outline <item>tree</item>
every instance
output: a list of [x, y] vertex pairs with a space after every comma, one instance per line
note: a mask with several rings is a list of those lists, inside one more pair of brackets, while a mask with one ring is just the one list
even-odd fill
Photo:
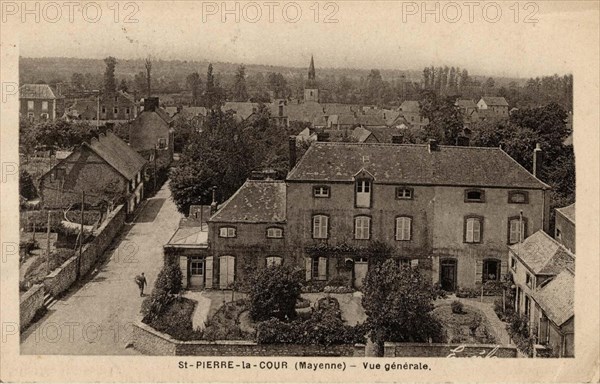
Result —
[[83, 74], [79, 73], [73, 73], [71, 76], [71, 82], [73, 87], [77, 90], [85, 89], [84, 88], [85, 78]]
[[19, 173], [19, 194], [28, 200], [32, 199], [37, 197], [37, 192], [36, 188], [34, 184], [33, 178], [30, 173], [23, 169]]
[[365, 324], [375, 348], [375, 354], [383, 357], [383, 346], [385, 341], [407, 342], [426, 342], [432, 340], [437, 342], [441, 341], [441, 324], [431, 315], [434, 308], [433, 302], [438, 297], [438, 293], [431, 284], [429, 278], [425, 276], [416, 268], [399, 266], [395, 260], [383, 257], [381, 259], [370, 263], [368, 271], [364, 280], [362, 304], [365, 310], [367, 317]]
[[243, 102], [248, 101], [249, 97], [246, 84], [245, 73], [245, 65], [240, 65], [237, 70], [235, 76], [235, 80], [233, 88], [233, 101]]
[[143, 94], [147, 86], [146, 78], [146, 74], [142, 71], [139, 71], [134, 77], [134, 86], [135, 90], [141, 94]]
[[147, 92], [147, 96], [150, 97], [151, 95], [151, 78], [152, 62], [150, 56], [149, 56], [145, 59], [144, 64], [144, 66], [146, 70], [146, 78], [147, 86], [146, 90]]
[[432, 92], [425, 92], [423, 98], [420, 103], [421, 115], [429, 120], [428, 124], [425, 128], [425, 133], [428, 138], [435, 139], [441, 144], [450, 145], [456, 145], [456, 141], [463, 131], [463, 119], [462, 112], [454, 104], [454, 99], [451, 97], [444, 97], [438, 96]]
[[301, 293], [301, 282], [302, 280], [301, 271], [294, 271], [288, 266], [271, 266], [261, 270], [253, 280], [248, 296], [250, 303], [250, 315], [254, 321], [263, 321], [272, 318], [276, 318], [282, 320], [293, 320], [296, 316], [295, 306]]
[[281, 73], [275, 73], [271, 72], [268, 77], [268, 82], [269, 88], [273, 94], [275, 98], [288, 98], [290, 91], [286, 80]]
[[119, 90], [123, 92], [128, 92], [128, 85], [126, 80], [124, 79], [122, 79], [119, 86]]
[[192, 104], [196, 107], [199, 103], [201, 93], [201, 89], [202, 81], [200, 76], [198, 72], [193, 72], [187, 76], [186, 81], [187, 87], [191, 90], [192, 94]]
[[115, 68], [117, 64], [117, 60], [114, 57], [110, 56], [104, 59], [106, 66], [104, 77], [104, 87], [105, 93], [110, 94], [114, 94], [117, 88], [115, 74]]
[[206, 86], [204, 98], [204, 106], [209, 109], [214, 110], [220, 110], [222, 104], [224, 100], [224, 91], [219, 85], [213, 73], [213, 68], [212, 64], [209, 64], [207, 70]]

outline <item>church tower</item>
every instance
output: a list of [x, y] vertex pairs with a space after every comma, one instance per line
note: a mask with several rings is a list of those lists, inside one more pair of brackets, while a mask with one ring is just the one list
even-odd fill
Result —
[[319, 90], [317, 86], [315, 69], [313, 56], [311, 54], [311, 59], [309, 68], [308, 73], [308, 80], [305, 86], [304, 95], [304, 102], [319, 102]]

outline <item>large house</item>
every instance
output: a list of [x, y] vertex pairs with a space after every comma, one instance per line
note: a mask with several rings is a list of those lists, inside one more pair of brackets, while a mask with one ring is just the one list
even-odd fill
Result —
[[543, 231], [538, 231], [523, 241], [509, 247], [510, 268], [516, 289], [515, 310], [527, 318], [531, 334], [537, 338], [537, 342], [552, 347], [553, 352], [560, 357], [574, 356], [574, 283], [575, 255]]
[[499, 118], [504, 119], [509, 117], [509, 105], [504, 97], [499, 97], [483, 96], [477, 104], [479, 116], [481, 119], [490, 118]]
[[20, 111], [20, 117], [29, 119], [31, 121], [38, 121], [47, 120], [54, 121], [57, 117], [57, 104], [60, 98], [55, 93], [49, 85], [45, 84], [24, 84], [19, 88]]
[[172, 127], [172, 119], [165, 110], [159, 107], [159, 99], [156, 97], [147, 97], [144, 101], [144, 107], [142, 112], [130, 123], [129, 130], [129, 143], [134, 150], [141, 154], [144, 158], [148, 159], [153, 156], [166, 159], [169, 163], [173, 157], [174, 147], [174, 131]]
[[124, 201], [127, 205], [127, 212], [131, 213], [143, 198], [143, 172], [146, 161], [112, 132], [108, 131], [93, 138], [88, 142], [84, 142], [69, 155], [60, 161], [40, 178], [39, 190], [42, 203], [46, 208], [52, 209], [65, 208], [72, 204], [80, 204], [83, 191], [85, 194], [85, 203], [95, 207], [104, 204], [110, 205]]
[[[202, 254], [196, 253], [205, 262], [204, 286], [226, 288], [236, 279], [257, 268], [280, 263], [305, 269], [307, 280], [328, 280], [338, 275], [345, 276], [356, 287], [360, 287], [367, 270], [368, 261], [360, 253], [375, 241], [385, 242], [394, 248], [394, 257], [398, 262], [420, 267], [446, 290], [453, 291], [459, 287], [473, 287], [488, 280], [498, 280], [508, 272], [507, 244], [514, 244], [529, 233], [548, 229], [548, 187], [498, 148], [440, 146], [433, 140], [426, 145], [314, 142], [283, 182], [268, 179], [247, 181], [208, 221], [208, 236]], [[296, 138], [290, 140], [290, 160], [294, 164]], [[186, 265], [185, 256], [179, 265]]]

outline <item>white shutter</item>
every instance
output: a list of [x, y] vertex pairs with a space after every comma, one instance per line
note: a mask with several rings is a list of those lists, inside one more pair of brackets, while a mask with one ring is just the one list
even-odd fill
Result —
[[477, 260], [476, 263], [476, 284], [477, 282], [481, 283], [482, 282], [483, 270], [483, 261], [481, 260]]
[[520, 236], [518, 226], [519, 228], [519, 221], [514, 219], [510, 221], [510, 236], [509, 240], [510, 244], [513, 244], [519, 242]]
[[404, 218], [403, 222], [403, 240], [410, 240], [411, 226], [411, 219], [409, 218]]
[[213, 284], [213, 258], [211, 255], [210, 257], [206, 257], [205, 266], [205, 287], [208, 288], [212, 288]]
[[179, 259], [179, 266], [182, 273], [182, 286], [184, 289], [187, 288], [188, 276], [188, 257], [184, 256], [180, 256]]
[[307, 281], [311, 280], [312, 276], [312, 259], [309, 257], [305, 257], [305, 267], [306, 271], [305, 273], [306, 281]]
[[396, 218], [396, 232], [395, 234], [396, 240], [400, 240], [401, 238], [401, 218]]
[[231, 256], [228, 256], [228, 260], [227, 279], [227, 284], [228, 286], [234, 282], [235, 278], [235, 258]]
[[481, 240], [481, 221], [476, 219], [473, 219], [473, 241], [476, 242], [480, 242]]
[[506, 260], [502, 260], [500, 264], [501, 266], [500, 275], [500, 279], [503, 279], [506, 274], [507, 274], [508, 270], [508, 263]]
[[474, 223], [474, 219], [467, 219], [466, 232], [466, 241], [469, 242], [473, 242], [474, 240], [474, 232], [473, 234], [474, 228], [473, 230]]
[[326, 280], [327, 276], [327, 257], [319, 257], [318, 272], [319, 274], [318, 279], [321, 280]]
[[417, 259], [414, 259], [410, 260], [411, 267], [415, 268], [418, 267], [419, 263], [419, 260]]
[[328, 238], [328, 217], [326, 216], [322, 216], [321, 223], [321, 232], [323, 236], [321, 237], [325, 238]]

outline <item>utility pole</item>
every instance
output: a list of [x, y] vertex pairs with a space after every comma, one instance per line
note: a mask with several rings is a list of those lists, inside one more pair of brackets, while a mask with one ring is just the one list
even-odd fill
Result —
[[82, 254], [83, 236], [84, 236], [83, 232], [84, 226], [84, 211], [85, 195], [85, 191], [82, 191], [81, 211], [80, 224], [80, 231], [79, 252], [77, 260], [77, 279], [79, 279], [80, 275], [80, 271]]

